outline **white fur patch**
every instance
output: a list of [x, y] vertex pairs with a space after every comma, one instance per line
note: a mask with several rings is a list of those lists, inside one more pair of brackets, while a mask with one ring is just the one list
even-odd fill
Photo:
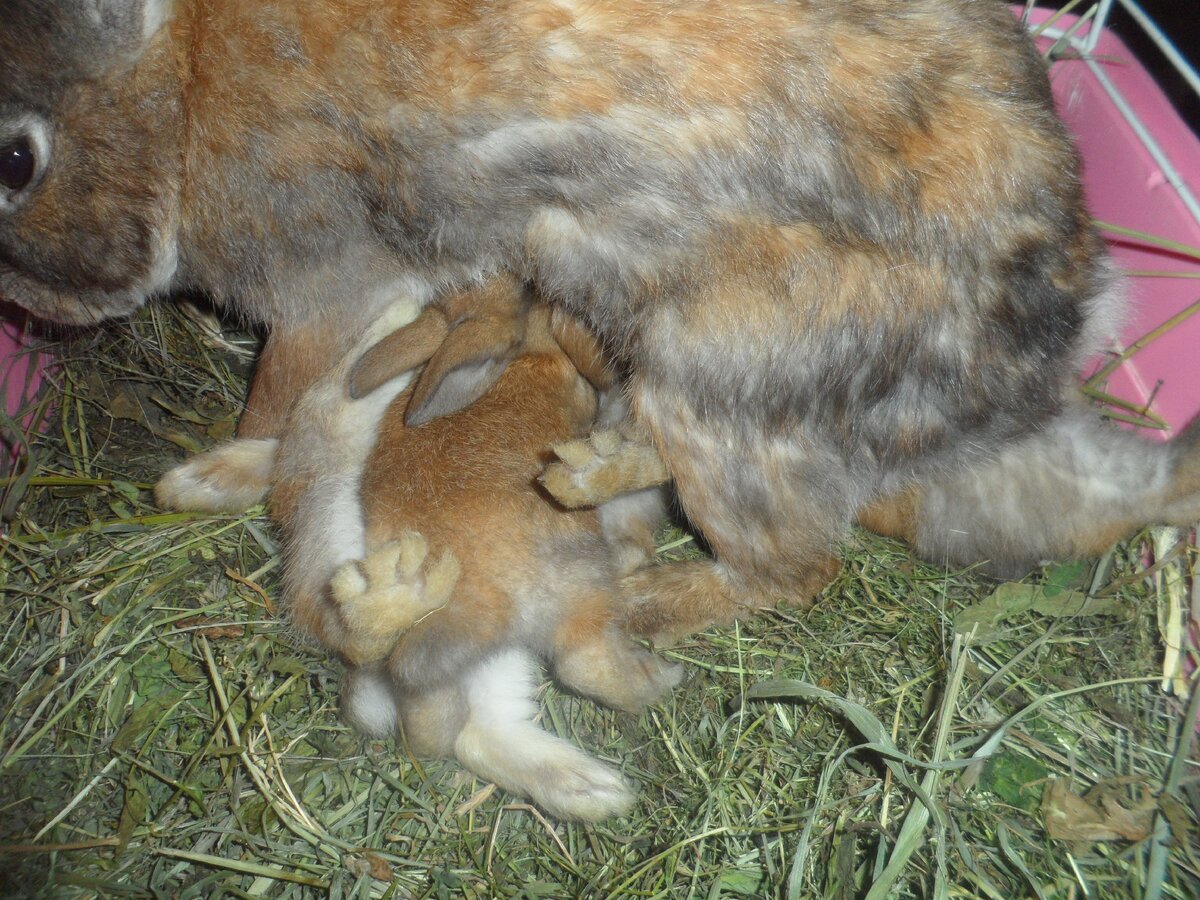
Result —
[[360, 486], [362, 473], [377, 436], [380, 423], [391, 402], [411, 383], [414, 372], [405, 372], [359, 400], [350, 400], [347, 391], [348, 373], [361, 354], [380, 339], [414, 320], [419, 312], [418, 301], [408, 296], [392, 304], [370, 327], [356, 346], [341, 359], [331, 372], [313, 385], [301, 398], [291, 416], [289, 430], [279, 453], [280, 474], [284, 477], [298, 474], [309, 479], [295, 514], [294, 531], [288, 547], [288, 560], [285, 575], [290, 596], [320, 595], [335, 571], [346, 563], [366, 556], [365, 529], [361, 507]]
[[343, 716], [353, 726], [366, 734], [376, 737], [386, 737], [396, 732], [398, 725], [398, 711], [390, 682], [383, 672], [372, 668], [353, 668], [347, 671], [343, 684], [342, 703]]
[[532, 698], [536, 687], [539, 668], [534, 658], [526, 651], [512, 649], [494, 656], [465, 677], [464, 686], [471, 709], [472, 720], [482, 725], [506, 725], [531, 722], [537, 712], [537, 707]]
[[145, 0], [142, 25], [143, 42], [148, 43], [157, 33], [173, 12], [173, 0]]
[[568, 819], [597, 820], [620, 814], [630, 807], [634, 798], [619, 773], [565, 741], [542, 730], [532, 722], [537, 709], [532, 699], [538, 666], [530, 653], [514, 649], [498, 654], [467, 675], [464, 681], [469, 708], [468, 718], [454, 745], [457, 759], [470, 770], [504, 788], [528, 797], [555, 816]]
[[374, 293], [385, 299], [392, 298], [391, 302], [371, 325], [357, 345], [341, 362], [339, 368], [344, 370], [342, 377], [365, 351], [392, 332], [414, 321], [423, 307], [431, 297], [431, 289], [427, 282], [414, 278], [403, 278], [386, 284]]
[[170, 287], [178, 268], [177, 216], [173, 211], [168, 217], [168, 221], [160, 228], [151, 266], [144, 284], [137, 289], [143, 297], [166, 291]]
[[173, 509], [206, 512], [240, 512], [262, 501], [268, 491], [278, 441], [272, 439], [237, 439], [195, 456], [165, 473], [155, 486], [156, 500], [160, 506]]
[[1088, 357], [1107, 349], [1113, 348], [1133, 309], [1133, 304], [1128, 291], [1128, 283], [1120, 273], [1112, 259], [1105, 261], [1104, 277], [1107, 282], [1104, 289], [1090, 301], [1086, 310], [1080, 344], [1083, 354], [1076, 369], [1081, 367]]

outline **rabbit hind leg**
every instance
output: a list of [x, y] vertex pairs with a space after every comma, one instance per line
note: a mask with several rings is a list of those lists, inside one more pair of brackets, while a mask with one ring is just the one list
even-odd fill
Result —
[[859, 511], [858, 519], [866, 528], [909, 541], [921, 556], [939, 565], [986, 563], [985, 569], [1000, 577], [1020, 577], [1044, 560], [1099, 555], [1124, 536], [1150, 523], [1188, 525], [1200, 518], [1200, 425], [1196, 423], [1168, 444], [1153, 443], [1100, 421], [1092, 410], [1071, 406], [1040, 431], [965, 469], [936, 473], [898, 493], [878, 499]]
[[682, 680], [683, 668], [676, 664], [671, 664], [634, 643], [618, 626], [616, 599], [609, 591], [599, 590], [583, 601], [572, 604], [572, 613], [558, 626], [552, 640], [551, 653], [558, 679], [569, 688], [613, 708], [634, 712], [668, 694]]
[[628, 786], [614, 769], [533, 723], [538, 709], [533, 699], [536, 682], [536, 663], [527, 652], [510, 648], [484, 661], [463, 680], [468, 710], [466, 720], [454, 740], [453, 754], [464, 767], [504, 788], [532, 799], [536, 804], [559, 818], [592, 821], [623, 814], [635, 800]]
[[643, 390], [637, 407], [663, 459], [668, 461], [682, 507], [714, 552], [715, 560], [665, 564], [636, 571], [622, 582], [631, 602], [625, 624], [628, 631], [663, 645], [713, 624], [721, 624], [780, 603], [808, 604], [839, 570], [838, 545], [848, 531], [853, 502], [854, 482], [839, 459], [798, 435], [777, 436], [747, 433], [740, 424], [715, 417], [699, 417], [680, 401], [664, 402]]

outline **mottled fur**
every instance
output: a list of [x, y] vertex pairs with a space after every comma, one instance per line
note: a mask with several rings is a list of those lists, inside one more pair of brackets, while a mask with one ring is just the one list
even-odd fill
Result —
[[[1151, 443], [1101, 420], [1097, 412], [1077, 400], [1038, 432], [1007, 444], [1000, 452], [968, 468], [933, 473], [857, 511], [858, 522], [869, 529], [910, 542], [920, 554], [937, 563], [958, 566], [977, 564], [998, 577], [1019, 577], [1044, 560], [1098, 555], [1128, 533], [1153, 522], [1187, 526], [1200, 520], [1200, 420], [1167, 444]], [[559, 460], [549, 466], [540, 479], [554, 497], [569, 507], [622, 502], [620, 496], [664, 483], [669, 473], [648, 445], [630, 436], [603, 431], [555, 446]], [[626, 587], [636, 594], [639, 582], [673, 579], [670, 591], [655, 585], [647, 600], [630, 608], [627, 629], [662, 643], [738, 613], [738, 608], [711, 601], [711, 590], [698, 598], [688, 580], [714, 577], [708, 566], [701, 564], [689, 571], [635, 573]]]
[[1188, 526], [1200, 521], [1200, 423], [1194, 424], [1168, 444], [1153, 444], [1100, 421], [1095, 411], [1079, 408], [1052, 421], [1044, 430], [1008, 447], [989, 463], [923, 481], [920, 486], [861, 511], [860, 519], [867, 527], [906, 539], [925, 557], [937, 563], [964, 565], [982, 560], [995, 576], [1022, 576], [1041, 560], [1100, 555], [1122, 537], [1147, 524], [1160, 523]]
[[268, 439], [313, 372], [280, 376], [315, 340], [341, 347], [380, 313], [378, 286], [400, 279], [426, 299], [507, 270], [589, 325], [627, 378], [632, 415], [667, 463], [685, 510], [717, 554], [712, 566], [643, 577], [642, 600], [678, 603], [681, 589], [707, 611], [806, 599], [825, 577], [855, 512], [922, 479], [988, 462], [1015, 440], [1053, 426], [1079, 364], [1110, 334], [1118, 305], [1101, 245], [1083, 208], [1076, 155], [1053, 108], [1042, 60], [999, 0], [852, 0], [687, 2], [678, 0], [175, 0], [170, 20], [149, 41], [142, 0], [107, 0], [110, 17], [85, 15], [96, 4], [73, 0], [49, 12], [28, 0], [0, 0], [0, 129], [36, 118], [52, 135], [43, 175], [0, 216], [0, 291], [44, 316], [82, 322], [126, 312], [152, 290], [195, 287], [272, 328], [243, 435]]

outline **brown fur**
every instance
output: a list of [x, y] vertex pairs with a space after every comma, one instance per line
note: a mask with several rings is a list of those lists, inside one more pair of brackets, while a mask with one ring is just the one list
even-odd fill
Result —
[[[684, 2], [680, 0], [177, 0], [165, 26], [142, 31], [143, 0], [112, 0], [119, 26], [89, 18], [82, 0], [65, 0], [48, 19], [33, 0], [0, 0], [10, 12], [0, 33], [0, 110], [9, 126], [54, 133], [42, 180], [9, 200], [0, 221], [0, 291], [44, 316], [87, 322], [126, 313], [153, 292], [192, 287], [268, 326], [274, 346], [259, 373], [247, 434], [267, 437], [311, 376], [286, 370], [317, 327], [334, 329], [333, 346], [354, 340], [401, 293], [425, 304], [510, 275], [586, 325], [612, 358], [639, 429], [667, 464], [685, 511], [719, 556], [684, 592], [701, 608], [735, 610], [810, 599], [859, 510], [915, 485], [926, 498], [995, 498], [987, 468], [1046, 431], [1068, 440], [1072, 382], [1084, 359], [1112, 335], [1118, 304], [1103, 249], [1084, 209], [1076, 155], [1054, 108], [1042, 60], [1000, 0], [882, 0]], [[488, 383], [512, 350], [460, 367], [451, 382]], [[682, 575], [642, 577], [636, 603], [653, 605]], [[957, 556], [954, 533], [923, 516], [922, 541]], [[1013, 559], [1037, 552], [1004, 515], [1001, 531]], [[424, 417], [450, 410], [441, 399], [415, 405]], [[941, 490], [963, 471], [981, 477]], [[1028, 534], [1054, 535], [1049, 519]]]
[[[933, 562], [961, 565], [978, 564], [1002, 577], [1022, 575], [1042, 560], [1096, 556], [1135, 530], [1155, 522], [1186, 526], [1200, 519], [1200, 420], [1166, 444], [1151, 444], [1102, 422], [1078, 401], [1053, 427], [1013, 445], [994, 458], [963, 471], [949, 471], [879, 499], [857, 511], [857, 521], [868, 529], [908, 542]], [[721, 597], [732, 595], [731, 581], [719, 566], [699, 562], [690, 573], [677, 573], [670, 567], [638, 573], [628, 587], [644, 601], [631, 612], [629, 627], [634, 633], [669, 638], [703, 625], [736, 617], [739, 609]], [[560, 459], [545, 471], [541, 480], [555, 497], [571, 507], [603, 502], [624, 491], [642, 489], [666, 476], [665, 468], [630, 463], [653, 453], [628, 432], [621, 442], [598, 452], [595, 439], [571, 441], [559, 448]], [[700, 593], [685, 583], [691, 578], [702, 586]], [[781, 552], [768, 544], [767, 552]]]
[[914, 488], [909, 488], [890, 497], [879, 499], [858, 512], [858, 523], [871, 531], [911, 543], [915, 541], [917, 530], [916, 516], [920, 501], [919, 492]]
[[[421, 531], [434, 555], [447, 551], [461, 562], [462, 572], [450, 602], [401, 635], [388, 664], [404, 684], [425, 684], [446, 678], [469, 659], [511, 640], [533, 641], [536, 650], [563, 661], [575, 654], [631, 662], [637, 655], [625, 648], [613, 622], [622, 614], [609, 555], [595, 511], [563, 511], [548, 503], [535, 487], [550, 442], [581, 433], [596, 416], [595, 396], [550, 334], [547, 309], [533, 311], [517, 356], [494, 387], [466, 411], [411, 429], [397, 413], [386, 416], [361, 484], [367, 547], [383, 545], [410, 531]], [[633, 709], [645, 702], [646, 688], [617, 666], [572, 669], [572, 685], [612, 705]], [[501, 310], [479, 329], [466, 328], [466, 343], [458, 348], [456, 329], [442, 350], [457, 360], [477, 353], [483, 330], [506, 344], [512, 331]], [[403, 408], [412, 400], [403, 394], [392, 408]], [[432, 373], [425, 373], [412, 395], [419, 393]], [[579, 554], [579, 562], [555, 558], [560, 554]], [[584, 578], [570, 571], [596, 569]], [[552, 604], [545, 608], [527, 608], [529, 603]]]

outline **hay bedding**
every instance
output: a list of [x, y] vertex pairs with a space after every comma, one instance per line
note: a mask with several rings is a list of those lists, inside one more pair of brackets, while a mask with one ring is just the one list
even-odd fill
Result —
[[[321, 649], [296, 640], [276, 614], [278, 573], [272, 530], [259, 509], [238, 518], [166, 514], [154, 508], [148, 487], [172, 460], [231, 434], [255, 346], [247, 336], [221, 337], [175, 307], [156, 306], [124, 325], [72, 338], [54, 377], [58, 414], [45, 435], [30, 435], [26, 464], [6, 482], [0, 643], [0, 892], [7, 896], [286, 897], [1192, 897], [1200, 895], [1197, 761], [1184, 700], [1162, 692], [1163, 616], [1187, 598], [1183, 578], [1195, 550], [1169, 533], [1138, 535], [1096, 564], [1054, 567], [1018, 586], [926, 567], [903, 547], [861, 532], [846, 550], [846, 569], [812, 609], [764, 614], [741, 626], [705, 633], [672, 652], [692, 674], [670, 701], [635, 717], [608, 712], [546, 685], [543, 724], [618, 763], [643, 797], [632, 816], [590, 827], [557, 824], [447, 763], [412, 759], [400, 742], [367, 741], [337, 719], [337, 666]], [[664, 558], [699, 552], [682, 532], [664, 533]]]

